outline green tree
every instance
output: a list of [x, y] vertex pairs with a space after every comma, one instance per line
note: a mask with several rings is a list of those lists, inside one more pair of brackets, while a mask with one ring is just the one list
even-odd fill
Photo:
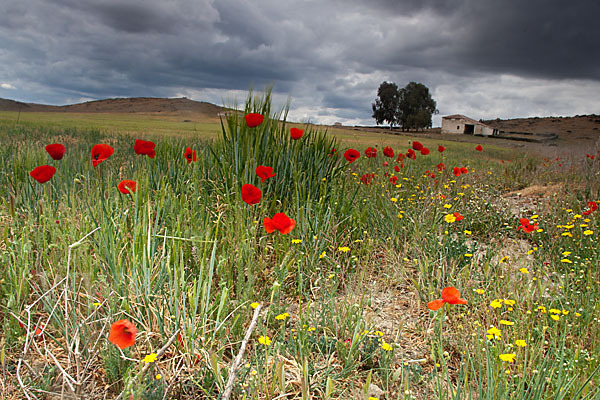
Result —
[[390, 124], [390, 129], [392, 129], [393, 125], [399, 123], [400, 92], [396, 84], [392, 82], [389, 83], [385, 81], [380, 84], [377, 94], [378, 97], [372, 105], [373, 114], [372, 117], [375, 118], [377, 125], [387, 122]]
[[428, 88], [423, 84], [414, 82], [410, 82], [408, 85], [399, 91], [400, 100], [399, 101], [399, 124], [401, 124], [403, 129], [422, 129], [431, 127], [432, 123], [431, 119], [432, 115], [438, 113], [436, 107], [436, 103], [432, 98]]

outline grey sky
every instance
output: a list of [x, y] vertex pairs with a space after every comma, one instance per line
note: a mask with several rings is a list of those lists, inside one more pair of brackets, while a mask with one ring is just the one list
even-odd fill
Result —
[[600, 3], [594, 0], [566, 2], [557, 0], [312, 0], [296, 1], [274, 0], [21, 0], [0, 0], [0, 97], [30, 102], [64, 104], [109, 97], [151, 96], [164, 97], [182, 96], [222, 104], [222, 99], [236, 98], [242, 102], [250, 86], [259, 89], [273, 83], [277, 101], [282, 104], [289, 95], [292, 99], [291, 119], [327, 123], [374, 124], [370, 111], [380, 82], [394, 81], [401, 87], [414, 80], [428, 85], [442, 115], [463, 113], [477, 119], [600, 113]]

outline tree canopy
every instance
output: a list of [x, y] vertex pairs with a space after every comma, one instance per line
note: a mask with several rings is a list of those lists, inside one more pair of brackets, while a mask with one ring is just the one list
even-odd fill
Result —
[[403, 129], [423, 129], [432, 126], [431, 119], [432, 115], [438, 112], [436, 108], [436, 103], [432, 98], [428, 88], [423, 83], [411, 82], [401, 89], [394, 83], [384, 81], [380, 86], [378, 90], [378, 97], [372, 105], [373, 115], [378, 125], [388, 121], [391, 130], [394, 124], [400, 125]]
[[398, 116], [400, 97], [400, 92], [397, 85], [393, 82], [389, 83], [385, 81], [379, 86], [377, 94], [378, 97], [372, 105], [373, 114], [372, 117], [375, 118], [377, 125], [387, 122], [390, 124], [390, 130], [394, 124], [399, 124], [399, 114]]

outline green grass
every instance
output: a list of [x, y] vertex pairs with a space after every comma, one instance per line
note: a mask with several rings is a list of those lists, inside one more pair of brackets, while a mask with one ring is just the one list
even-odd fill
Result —
[[[275, 397], [341, 399], [375, 396], [375, 386], [381, 389], [380, 399], [503, 399], [600, 398], [598, 373], [600, 289], [596, 270], [600, 260], [597, 212], [582, 217], [588, 200], [599, 200], [598, 164], [588, 159], [567, 171], [556, 164], [487, 144], [480, 153], [471, 144], [419, 138], [433, 152], [402, 163], [382, 156], [384, 145], [406, 153], [409, 137], [351, 131], [327, 133], [307, 125], [302, 140], [290, 140], [285, 110], [271, 110], [269, 92], [248, 98], [243, 110], [269, 116], [260, 127], [249, 128], [234, 114], [208, 136], [181, 129], [176, 121], [109, 120], [66, 120], [64, 116], [0, 121], [0, 236], [1, 360], [4, 398], [63, 393], [98, 398], [134, 395], [138, 398], [220, 398], [254, 311], [249, 304], [258, 302], [263, 307], [237, 375], [233, 398], [264, 399]], [[530, 211], [518, 211], [523, 204], [502, 197], [503, 192], [551, 182], [564, 184], [556, 197], [526, 204]], [[121, 351], [107, 340], [111, 323], [126, 318], [138, 327], [136, 345]], [[447, 285], [459, 288], [468, 305], [448, 305], [434, 313], [426, 308]], [[297, 222], [289, 235], [264, 232], [263, 219], [283, 211]], [[132, 144], [145, 131], [156, 141], [156, 159], [134, 154]], [[378, 147], [378, 156], [347, 163], [342, 154], [347, 147]], [[116, 152], [96, 168], [91, 166], [90, 148], [97, 143], [111, 144]], [[264, 192], [260, 203], [250, 207], [241, 200], [240, 187], [251, 182]], [[31, 179], [29, 171], [46, 163], [58, 169], [52, 180], [42, 185]], [[68, 146], [64, 160], [50, 160], [43, 147], [58, 141]], [[536, 220], [541, 231], [528, 234], [517, 230], [520, 216]], [[262, 182], [253, 174], [257, 165], [273, 165], [276, 176]], [[116, 186], [123, 179], [136, 180], [138, 189], [132, 196], [119, 193]], [[169, 342], [173, 341], [153, 364], [140, 361]], [[188, 146], [198, 151], [198, 162], [188, 164], [182, 155]], [[465, 219], [447, 223], [446, 216], [458, 211]], [[454, 177], [452, 167], [467, 167], [470, 173]], [[500, 337], [485, 337], [492, 326], [501, 330]], [[362, 174], [373, 174], [372, 184], [360, 184]], [[515, 354], [515, 362], [501, 361], [500, 354]], [[448, 148], [442, 155], [436, 151], [438, 143]], [[270, 338], [270, 345], [259, 343], [260, 336]], [[435, 169], [441, 161], [447, 170]]]

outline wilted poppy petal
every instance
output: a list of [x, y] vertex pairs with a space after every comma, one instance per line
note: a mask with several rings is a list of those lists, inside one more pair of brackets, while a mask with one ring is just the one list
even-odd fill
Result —
[[112, 343], [119, 347], [120, 349], [124, 349], [131, 346], [135, 343], [135, 339], [137, 332], [136, 327], [130, 321], [123, 319], [116, 322], [112, 324], [110, 331], [108, 340]]
[[51, 157], [52, 159], [57, 160], [58, 160], [62, 159], [65, 153], [66, 149], [64, 145], [60, 144], [56, 143], [58, 144], [51, 144], [46, 146], [45, 149]]
[[434, 300], [428, 303], [428, 305], [427, 305], [430, 310], [436, 311], [440, 309], [443, 305], [444, 304], [444, 300], [440, 299], [436, 299], [438, 300]]
[[273, 173], [273, 169], [272, 167], [262, 166], [262, 165], [257, 167], [255, 171], [258, 177], [261, 178], [261, 182], [263, 182], [267, 179], [272, 177], [276, 175], [277, 174]]
[[44, 183], [50, 180], [56, 172], [56, 168], [52, 166], [46, 165], [36, 167], [36, 168], [30, 172], [30, 176], [38, 182], [40, 183]]

